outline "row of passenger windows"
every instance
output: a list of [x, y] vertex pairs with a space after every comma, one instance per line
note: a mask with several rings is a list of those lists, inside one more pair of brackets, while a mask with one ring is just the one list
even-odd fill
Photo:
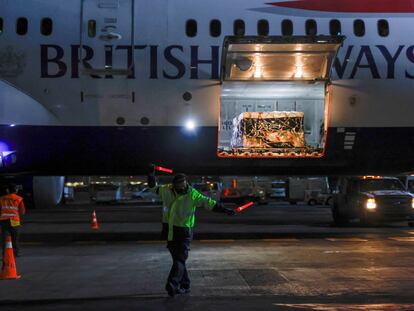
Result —
[[[365, 22], [359, 18], [353, 21], [353, 26], [354, 36], [361, 37], [365, 35]], [[286, 19], [281, 22], [281, 34], [285, 36], [293, 35], [294, 31], [294, 26], [292, 20]], [[377, 21], [377, 29], [379, 36], [386, 37], [390, 34], [389, 25], [387, 20], [382, 19]], [[238, 19], [233, 22], [233, 34], [237, 36], [244, 36], [246, 30], [245, 21]], [[261, 36], [268, 36], [270, 29], [268, 20], [262, 19], [257, 22], [257, 34]], [[330, 35], [341, 35], [342, 31], [341, 22], [337, 18], [329, 21], [329, 29]], [[314, 19], [310, 19], [305, 21], [305, 33], [310, 36], [318, 34], [317, 23]], [[186, 22], [186, 35], [189, 37], [195, 37], [197, 34], [197, 20], [191, 19]], [[219, 37], [221, 34], [221, 22], [215, 19], [210, 21], [210, 35], [213, 37]]]
[[[15, 30], [18, 35], [26, 35], [28, 31], [29, 24], [28, 19], [24, 17], [21, 17], [16, 20]], [[53, 30], [53, 22], [51, 18], [43, 18], [40, 23], [40, 33], [45, 36], [49, 36], [52, 34]], [[0, 16], [0, 36], [4, 31], [4, 23], [2, 18]]]
[[[43, 18], [40, 23], [40, 33], [45, 36], [50, 36], [53, 31], [53, 21], [49, 18]], [[27, 18], [22, 17], [17, 19], [16, 24], [16, 33], [19, 35], [26, 35], [28, 31], [28, 26], [29, 24]], [[197, 36], [198, 30], [197, 20], [191, 19], [186, 22], [186, 35], [189, 37], [193, 37]], [[257, 34], [261, 36], [268, 36], [270, 29], [268, 20], [262, 19], [257, 22]], [[294, 31], [293, 21], [286, 19], [281, 22], [281, 34], [287, 36], [293, 35]], [[213, 37], [219, 37], [222, 32], [221, 22], [216, 19], [210, 20], [210, 35]], [[365, 25], [364, 21], [360, 19], [356, 19], [353, 24], [354, 36], [361, 37], [365, 35]], [[386, 38], [389, 34], [389, 25], [387, 20], [382, 19], [377, 21], [377, 30], [379, 35]], [[317, 35], [318, 32], [316, 20], [310, 19], [305, 21], [305, 31], [306, 35]], [[240, 19], [234, 21], [233, 26], [233, 34], [237, 36], [245, 36], [245, 22]], [[338, 35], [342, 34], [341, 21], [334, 19], [329, 21], [329, 27], [330, 35]], [[88, 33], [89, 37], [96, 37], [96, 20], [89, 20], [88, 25]], [[0, 34], [2, 34], [4, 30], [3, 18], [0, 18]]]

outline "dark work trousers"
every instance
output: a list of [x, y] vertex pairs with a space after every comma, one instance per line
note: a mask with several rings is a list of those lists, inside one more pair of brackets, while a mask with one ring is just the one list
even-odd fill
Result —
[[[170, 286], [176, 290], [180, 288], [185, 289], [190, 289], [190, 281], [188, 273], [186, 266], [186, 261], [188, 257], [190, 249], [190, 245], [192, 240], [192, 228], [174, 227], [173, 236], [173, 241], [167, 241], [167, 248], [168, 248], [172, 258], [173, 263], [168, 277], [166, 285], [170, 284]], [[163, 227], [162, 236], [167, 240], [168, 234], [168, 224], [163, 223]]]
[[0, 220], [1, 234], [2, 259], [3, 257], [8, 234], [9, 235], [11, 235], [12, 240], [12, 244], [14, 252], [14, 254], [18, 254], [19, 252], [18, 239], [18, 227], [15, 227], [11, 226], [11, 223], [9, 219], [5, 220]]

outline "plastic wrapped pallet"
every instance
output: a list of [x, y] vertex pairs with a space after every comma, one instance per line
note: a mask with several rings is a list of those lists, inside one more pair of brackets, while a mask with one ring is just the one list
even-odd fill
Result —
[[243, 112], [237, 117], [233, 119], [233, 130], [231, 142], [232, 148], [293, 148], [305, 148], [304, 121], [304, 113], [293, 111], [273, 111], [271, 112]]

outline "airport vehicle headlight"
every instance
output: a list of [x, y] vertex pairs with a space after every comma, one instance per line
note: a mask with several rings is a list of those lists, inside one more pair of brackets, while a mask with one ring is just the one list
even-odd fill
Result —
[[377, 205], [375, 199], [376, 198], [369, 198], [366, 203], [366, 208], [370, 210], [372, 210], [376, 209]]
[[411, 205], [414, 210], [414, 198], [412, 198], [412, 202]]

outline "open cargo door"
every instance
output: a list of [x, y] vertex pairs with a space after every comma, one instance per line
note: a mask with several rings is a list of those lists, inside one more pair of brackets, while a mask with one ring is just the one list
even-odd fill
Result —
[[344, 39], [340, 36], [331, 37], [327, 36], [306, 37], [302, 36], [284, 37], [231, 37], [224, 38], [221, 73], [218, 156], [223, 157], [264, 157], [268, 158], [293, 157], [320, 157], [324, 155], [328, 124], [330, 71], [333, 61]]

